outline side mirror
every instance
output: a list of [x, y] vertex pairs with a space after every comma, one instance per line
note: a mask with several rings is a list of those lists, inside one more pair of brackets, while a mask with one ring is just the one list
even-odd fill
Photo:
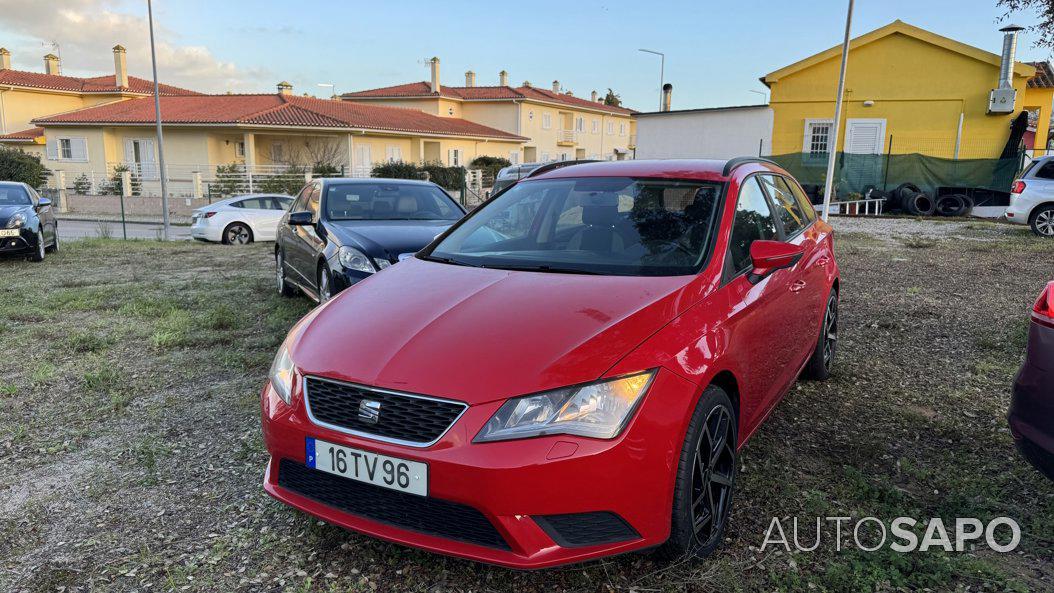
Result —
[[310, 226], [314, 224], [314, 214], [310, 211], [298, 211], [296, 212], [290, 212], [288, 219], [288, 224], [292, 226]]
[[43, 197], [41, 197], [38, 202], [37, 206], [40, 208], [48, 207], [52, 205], [52, 201], [50, 199]]
[[758, 240], [751, 243], [750, 252], [753, 268], [750, 275], [751, 282], [756, 283], [779, 269], [789, 268], [794, 266], [803, 256], [805, 250], [802, 246], [778, 241]]

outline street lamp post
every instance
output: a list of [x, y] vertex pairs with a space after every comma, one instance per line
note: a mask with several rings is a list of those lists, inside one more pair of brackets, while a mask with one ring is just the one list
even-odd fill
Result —
[[164, 160], [163, 139], [160, 108], [159, 89], [157, 70], [157, 65], [151, 0], [147, 0], [150, 42], [154, 88], [154, 97], [158, 158], [160, 170], [160, 176], [163, 217], [163, 240], [169, 240], [170, 226], [168, 206], [167, 173]]
[[833, 180], [841, 127], [841, 117], [849, 48], [851, 23], [854, 0], [849, 0], [846, 21], [836, 102], [832, 134], [828, 139], [828, 161], [825, 182], [824, 199], [822, 213], [823, 220], [828, 221], [833, 189]]
[[335, 84], [331, 83], [317, 83], [316, 86], [324, 88], [329, 88], [331, 92], [331, 97], [336, 97]]
[[660, 103], [659, 110], [661, 111], [663, 107], [662, 89], [665, 82], [664, 79], [664, 66], [665, 54], [661, 52], [642, 48], [639, 51], [660, 56], [661, 59], [660, 64], [660, 83], [659, 87], [660, 91]]

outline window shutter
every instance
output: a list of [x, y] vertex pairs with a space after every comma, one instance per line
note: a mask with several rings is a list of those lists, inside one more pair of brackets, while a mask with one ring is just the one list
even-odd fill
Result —
[[47, 159], [53, 161], [58, 160], [58, 139], [48, 136], [46, 139], [46, 147]]
[[87, 162], [88, 159], [87, 150], [86, 138], [70, 138], [71, 158], [70, 160], [80, 162]]

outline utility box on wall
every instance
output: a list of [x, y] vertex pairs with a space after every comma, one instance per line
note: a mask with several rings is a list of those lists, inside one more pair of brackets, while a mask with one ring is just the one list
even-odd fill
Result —
[[991, 90], [990, 94], [987, 114], [1008, 114], [1015, 112], [1016, 89], [1012, 88], [999, 88]]

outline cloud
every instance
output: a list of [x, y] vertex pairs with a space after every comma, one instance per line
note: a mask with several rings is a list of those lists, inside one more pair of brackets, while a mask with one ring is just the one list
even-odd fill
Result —
[[[42, 70], [42, 54], [52, 51], [51, 42], [58, 42], [61, 54], [63, 73], [73, 75], [100, 75], [113, 73], [112, 47], [119, 43], [128, 49], [128, 73], [148, 79], [152, 78], [149, 49], [149, 33], [146, 15], [122, 12], [114, 0], [64, 0], [59, 8], [49, 2], [17, 0], [0, 0], [0, 34], [12, 52], [13, 66], [20, 69]], [[207, 92], [246, 91], [260, 90], [256, 81], [270, 78], [263, 70], [241, 68], [233, 63], [220, 60], [205, 46], [178, 44], [178, 35], [155, 24], [159, 78], [161, 82]]]

